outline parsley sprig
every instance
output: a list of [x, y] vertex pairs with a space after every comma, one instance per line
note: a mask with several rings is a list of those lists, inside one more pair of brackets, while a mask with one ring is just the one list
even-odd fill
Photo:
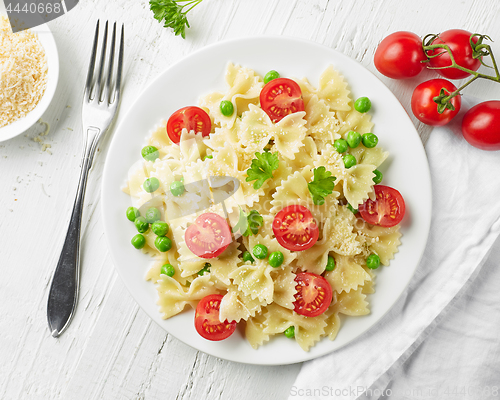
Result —
[[262, 187], [262, 186], [267, 179], [271, 179], [273, 176], [273, 171], [277, 169], [279, 165], [279, 161], [277, 153], [271, 153], [267, 151], [262, 152], [264, 153], [255, 153], [256, 158], [252, 160], [251, 167], [247, 171], [247, 176], [246, 181], [249, 182], [255, 180], [253, 184], [253, 188], [257, 190]]
[[233, 228], [233, 234], [239, 231], [242, 235], [246, 237], [252, 234], [257, 236], [259, 229], [263, 224], [263, 218], [258, 211], [254, 210], [250, 211], [247, 215], [241, 208], [238, 222]]
[[150, 9], [154, 14], [154, 18], [160, 22], [165, 21], [164, 26], [166, 28], [173, 28], [175, 35], [181, 35], [185, 40], [185, 28], [190, 26], [186, 14], [190, 11], [203, 0], [150, 0]]
[[327, 169], [323, 166], [320, 167], [313, 170], [314, 177], [312, 181], [308, 183], [308, 189], [311, 194], [313, 201], [315, 205], [323, 205], [325, 201], [325, 197], [332, 193], [335, 185], [334, 181], [337, 179], [333, 176], [331, 172], [326, 170]]

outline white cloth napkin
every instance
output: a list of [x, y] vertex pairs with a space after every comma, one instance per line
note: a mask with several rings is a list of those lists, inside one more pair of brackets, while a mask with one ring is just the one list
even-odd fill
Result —
[[[460, 134], [460, 123], [464, 112], [478, 101], [463, 98], [462, 112], [448, 125], [434, 129], [426, 146], [431, 172], [433, 192], [433, 211], [430, 235], [424, 255], [407, 289], [389, 313], [370, 330], [348, 345], [330, 354], [303, 364], [302, 368], [290, 392], [289, 399], [377, 399], [383, 396], [398, 399], [438, 398], [487, 399], [486, 392], [473, 392], [480, 389], [469, 389], [468, 397], [460, 396], [461, 386], [478, 385], [477, 377], [482, 376], [481, 386], [500, 386], [500, 329], [498, 311], [495, 318], [489, 316], [488, 311], [498, 310], [499, 292], [493, 285], [500, 285], [498, 270], [495, 283], [487, 277], [475, 281], [483, 265], [496, 265], [499, 270], [500, 240], [495, 243], [500, 233], [500, 153], [483, 151], [470, 146]], [[494, 349], [490, 364], [480, 365], [486, 342]], [[457, 297], [466, 292], [469, 300], [478, 297], [473, 307], [467, 308]], [[445, 319], [450, 329], [435, 329]], [[443, 381], [450, 387], [449, 394], [444, 393]], [[462, 307], [456, 315], [447, 316], [458, 307]], [[404, 391], [421, 388], [422, 393]], [[453, 386], [458, 390], [454, 395]]]

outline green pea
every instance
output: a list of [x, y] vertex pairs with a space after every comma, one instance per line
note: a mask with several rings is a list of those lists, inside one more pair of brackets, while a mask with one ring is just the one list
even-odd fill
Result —
[[209, 263], [205, 263], [204, 267], [199, 271], [198, 270], [198, 275], [201, 276], [202, 276], [206, 273], [209, 273], [210, 271], [211, 264]]
[[360, 97], [355, 101], [354, 106], [355, 110], [361, 113], [365, 113], [369, 111], [371, 107], [371, 101], [366, 97]]
[[164, 236], [168, 233], [169, 229], [169, 225], [165, 222], [159, 221], [155, 221], [151, 226], [152, 231], [158, 236]]
[[134, 222], [136, 218], [140, 216], [140, 213], [138, 209], [134, 207], [128, 207], [126, 211], [126, 213], [127, 219], [128, 219], [133, 222]]
[[175, 273], [175, 268], [170, 264], [164, 264], [161, 268], [161, 273], [170, 277], [173, 277]]
[[338, 153], [343, 153], [347, 151], [348, 149], [348, 144], [346, 140], [344, 139], [337, 139], [339, 140], [335, 140], [333, 144], [334, 148], [336, 149]]
[[153, 193], [155, 191], [159, 188], [160, 184], [159, 180], [155, 177], [152, 177], [145, 180], [143, 186], [144, 190], [149, 193]]
[[254, 258], [252, 256], [250, 252], [246, 251], [243, 254], [243, 261], [245, 262], [250, 261], [252, 263], [254, 262]]
[[352, 207], [348, 202], [347, 207], [353, 214], [357, 214], [359, 212], [357, 208], [356, 210], [354, 207]]
[[141, 234], [137, 234], [132, 238], [131, 242], [133, 246], [137, 249], [140, 249], [144, 247], [146, 243], [146, 241], [145, 237]]
[[203, 162], [204, 161], [207, 159], [213, 159], [213, 156], [211, 155], [207, 155], [203, 158]]
[[161, 219], [161, 214], [159, 210], [155, 207], [151, 207], [146, 211], [145, 218], [148, 223], [153, 223]]
[[349, 131], [347, 135], [347, 140], [346, 140], [349, 147], [354, 148], [358, 147], [361, 142], [362, 138], [360, 134], [357, 132], [353, 131]]
[[280, 77], [280, 75], [277, 71], [273, 70], [271, 70], [265, 75], [264, 79], [264, 83], [266, 84], [272, 80], [276, 79]]
[[259, 244], [257, 245], [255, 245], [252, 251], [253, 255], [258, 259], [264, 259], [267, 257], [268, 251], [267, 247], [263, 245]]
[[335, 265], [336, 266], [334, 257], [333, 257], [329, 255], [327, 260], [326, 271], [332, 271], [335, 269]]
[[291, 339], [295, 337], [295, 331], [294, 326], [291, 326], [285, 330], [284, 333], [284, 334], [286, 337]]
[[177, 196], [177, 197], [182, 195], [184, 193], [185, 189], [183, 182], [177, 181], [175, 181], [171, 183], [170, 188], [172, 195]]
[[270, 265], [274, 268], [279, 268], [277, 267], [281, 266], [284, 261], [284, 256], [282, 252], [280, 251], [274, 251], [276, 252], [272, 252], [269, 256], [269, 260], [268, 261]]
[[157, 236], [154, 243], [156, 248], [161, 252], [165, 252], [171, 249], [172, 245], [172, 241], [167, 237], [163, 236]]
[[380, 258], [379, 256], [375, 254], [371, 254], [371, 255], [367, 257], [366, 262], [367, 267], [371, 269], [377, 269], [380, 265]]
[[149, 226], [149, 224], [144, 217], [140, 216], [136, 218], [134, 222], [136, 228], [139, 233], [144, 233], [148, 230]]
[[343, 158], [345, 168], [350, 168], [356, 165], [357, 162], [355, 157], [354, 156], [350, 154], [346, 154]]
[[144, 159], [148, 161], [155, 161], [158, 157], [159, 159], [159, 153], [158, 149], [154, 146], [146, 146], [141, 150], [141, 154]]
[[362, 142], [364, 146], [368, 148], [372, 148], [376, 146], [378, 143], [378, 138], [375, 134], [371, 133], [366, 133], [362, 135]]
[[376, 169], [372, 172], [376, 175], [375, 176], [373, 179], [373, 182], [376, 184], [378, 184], [382, 182], [383, 178], [383, 173]]
[[231, 101], [226, 100], [222, 100], [220, 104], [220, 110], [223, 116], [230, 116], [232, 115], [234, 111], [234, 107]]

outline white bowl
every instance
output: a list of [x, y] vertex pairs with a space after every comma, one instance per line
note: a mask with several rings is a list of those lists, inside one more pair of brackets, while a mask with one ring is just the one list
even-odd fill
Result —
[[59, 57], [55, 41], [49, 27], [44, 24], [31, 29], [31, 31], [37, 34], [41, 44], [45, 50], [48, 66], [48, 76], [47, 85], [43, 96], [35, 108], [24, 117], [17, 120], [1, 128], [0, 129], [0, 141], [4, 141], [12, 138], [24, 132], [36, 123], [41, 117], [47, 109], [53, 98], [56, 89], [59, 76]]

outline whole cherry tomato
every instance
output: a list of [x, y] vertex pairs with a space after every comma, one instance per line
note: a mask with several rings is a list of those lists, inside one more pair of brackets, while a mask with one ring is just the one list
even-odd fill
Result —
[[421, 39], [415, 34], [411, 32], [401, 31], [393, 33], [382, 40], [375, 53], [374, 60], [374, 64], [378, 71], [384, 75], [394, 79], [401, 79], [413, 77], [419, 74], [426, 65], [422, 62], [428, 60], [423, 50]]
[[451, 82], [443, 79], [433, 79], [422, 83], [416, 87], [412, 95], [411, 102], [411, 108], [416, 118], [428, 125], [438, 126], [447, 124], [459, 112], [461, 105], [461, 99], [459, 94], [451, 99], [451, 103], [454, 107], [454, 110], [446, 108], [442, 113], [438, 113], [438, 105], [433, 99], [440, 95], [441, 89], [445, 88], [445, 94], [450, 94], [457, 89]]
[[500, 101], [495, 100], [483, 102], [477, 105], [468, 110], [463, 119], [462, 124], [462, 132], [465, 139], [472, 145], [480, 149], [493, 151], [500, 150]]
[[[471, 33], [467, 31], [458, 29], [452, 29], [442, 33], [430, 44], [446, 44], [450, 49], [457, 64], [462, 67], [475, 71], [480, 67], [481, 63], [480, 59], [473, 59], [473, 50], [470, 41]], [[435, 68], [439, 68], [452, 65], [450, 56], [446, 49], [438, 48], [427, 52], [428, 56], [439, 55], [429, 59], [429, 66]], [[449, 79], [461, 79], [470, 76], [469, 73], [456, 68], [437, 69], [436, 71], [441, 75]], [[474, 37], [472, 42], [476, 43], [478, 38]]]

